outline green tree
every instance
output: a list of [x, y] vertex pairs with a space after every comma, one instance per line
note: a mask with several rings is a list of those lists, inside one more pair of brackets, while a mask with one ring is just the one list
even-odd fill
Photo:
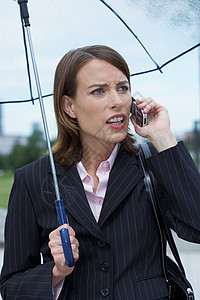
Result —
[[44, 156], [46, 151], [46, 143], [44, 139], [43, 134], [41, 131], [34, 131], [32, 135], [28, 138], [28, 142], [26, 145], [22, 145], [18, 143], [15, 144], [10, 154], [6, 155], [1, 155], [0, 158], [0, 169], [7, 170], [14, 170], [22, 166], [30, 163]]
[[9, 169], [9, 167], [8, 156], [6, 155], [0, 154], [0, 170], [5, 170]]

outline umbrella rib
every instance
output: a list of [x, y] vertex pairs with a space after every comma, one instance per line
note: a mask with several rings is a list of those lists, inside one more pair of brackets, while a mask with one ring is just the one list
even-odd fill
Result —
[[[0, 104], [9, 104], [13, 103], [11, 104], [15, 103], [13, 104], [18, 103], [22, 103], [31, 102], [37, 100], [39, 100], [39, 97], [35, 97], [35, 98], [20, 100], [12, 100], [4, 101], [0, 102]], [[47, 98], [48, 97], [53, 96], [53, 93], [45, 95], [42, 95], [43, 98]]]
[[141, 41], [138, 37], [129, 26], [115, 10], [108, 4], [103, 0], [100, 0], [100, 2], [101, 2], [116, 16], [125, 26], [137, 40], [149, 57], [153, 62], [156, 66], [157, 67], [156, 70], [159, 70], [162, 74], [161, 68], [158, 64], [153, 58], [149, 52]]
[[[163, 68], [170, 63], [184, 55], [198, 47], [200, 47], [200, 43], [197, 44], [183, 52], [173, 58], [169, 60], [163, 64], [161, 66], [159, 70]], [[151, 69], [149, 70], [136, 73], [134, 73], [130, 75], [131, 77], [134, 76], [140, 75], [156, 71], [159, 69], [157, 68], [153, 69]]]
[[185, 51], [173, 58], [168, 61], [161, 66], [161, 68], [165, 67], [165, 66], [175, 60], [191, 51], [196, 48], [200, 46], [200, 43], [199, 43], [194, 46]]
[[[161, 65], [161, 67], [152, 69], [149, 70], [136, 73], [133, 73], [130, 75], [131, 77], [134, 76], [145, 74], [152, 72], [157, 71], [163, 68], [170, 63], [184, 55], [198, 47], [200, 47], [200, 43], [199, 43], [185, 51]], [[9, 100], [1, 101], [0, 104], [6, 104], [21, 103], [32, 102], [39, 99], [39, 97], [35, 97], [37, 98], [26, 99], [24, 100]], [[45, 98], [48, 97], [53, 96], [53, 93], [48, 94], [41, 97]]]

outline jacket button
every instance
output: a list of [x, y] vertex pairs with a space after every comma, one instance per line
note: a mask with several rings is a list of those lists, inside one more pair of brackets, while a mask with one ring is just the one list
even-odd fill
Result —
[[105, 242], [101, 240], [99, 240], [98, 239], [97, 244], [100, 248], [105, 247]]
[[100, 292], [103, 297], [107, 297], [109, 294], [109, 289], [107, 288], [105, 288], [100, 291], [102, 292]]
[[100, 266], [100, 270], [103, 272], [108, 272], [109, 268], [109, 264], [107, 263], [102, 263]]

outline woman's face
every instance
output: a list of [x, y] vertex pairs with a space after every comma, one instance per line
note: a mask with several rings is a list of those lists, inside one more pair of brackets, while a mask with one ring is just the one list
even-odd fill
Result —
[[80, 136], [82, 144], [86, 143], [107, 144], [114, 144], [123, 140], [127, 134], [131, 102], [131, 96], [129, 83], [127, 77], [117, 68], [111, 64], [103, 60], [97, 59], [92, 59], [81, 67], [77, 75], [77, 87], [76, 96], [72, 99], [64, 95], [64, 100], [63, 105], [65, 112], [73, 118], [77, 118], [80, 130]]

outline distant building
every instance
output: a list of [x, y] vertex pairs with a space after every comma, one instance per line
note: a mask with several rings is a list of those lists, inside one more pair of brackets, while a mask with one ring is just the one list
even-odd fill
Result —
[[33, 133], [39, 131], [41, 131], [41, 124], [37, 122], [34, 122], [32, 125], [32, 131]]
[[0, 136], [3, 135], [3, 131], [2, 118], [2, 105], [0, 105]]
[[5, 155], [10, 153], [13, 147], [16, 143], [19, 143], [21, 145], [26, 145], [27, 143], [27, 139], [26, 137], [18, 136], [0, 135], [0, 154], [1, 154]]
[[19, 143], [21, 145], [26, 145], [27, 143], [27, 139], [26, 137], [18, 136], [4, 135], [3, 132], [3, 116], [2, 105], [0, 105], [0, 154], [1, 154], [5, 155], [10, 153], [13, 147], [16, 143]]
[[[2, 117], [2, 107], [0, 104], [0, 154], [5, 155], [9, 154], [12, 150], [14, 145], [17, 143], [21, 145], [26, 145], [28, 141], [28, 138], [23, 136], [9, 135], [5, 135], [3, 134]], [[41, 131], [40, 124], [38, 123], [33, 123], [32, 126], [32, 133], [33, 133], [37, 131]]]

